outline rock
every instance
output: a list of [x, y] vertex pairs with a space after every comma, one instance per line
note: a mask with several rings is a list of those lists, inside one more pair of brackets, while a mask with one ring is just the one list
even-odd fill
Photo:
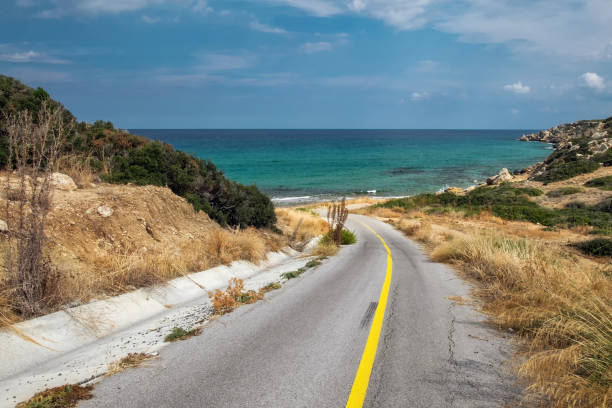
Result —
[[59, 173], [51, 173], [50, 179], [51, 185], [58, 189], [68, 191], [72, 191], [77, 189], [77, 186], [71, 177], [65, 174]]
[[592, 139], [599, 139], [603, 138], [607, 136], [607, 131], [602, 131], [604, 132], [597, 132], [592, 135]]
[[0, 220], [0, 232], [7, 232], [8, 230], [8, 226], [5, 220]]
[[463, 189], [456, 187], [450, 187], [446, 189], [443, 191], [446, 193], [460, 194], [463, 193]]
[[479, 186], [473, 185], [469, 187], [464, 190], [467, 193], [472, 191], [476, 189]]
[[500, 184], [504, 182], [510, 181], [514, 178], [513, 177], [510, 173], [507, 168], [503, 168], [496, 176], [489, 177], [486, 181], [487, 186], [488, 185], [496, 185]]
[[114, 212], [112, 208], [107, 206], [99, 206], [97, 209], [98, 214], [103, 217], [106, 218], [106, 217], [110, 217], [113, 213]]

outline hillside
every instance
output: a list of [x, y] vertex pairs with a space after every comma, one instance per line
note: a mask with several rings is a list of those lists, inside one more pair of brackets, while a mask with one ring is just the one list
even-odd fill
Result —
[[[53, 279], [47, 285], [43, 308], [47, 313], [66, 305], [80, 304], [96, 297], [104, 297], [163, 282], [190, 273], [204, 270], [220, 264], [228, 264], [235, 260], [245, 260], [258, 263], [268, 251], [277, 250], [288, 243], [282, 235], [269, 233], [252, 227], [241, 230], [223, 229], [203, 212], [195, 212], [189, 203], [165, 187], [151, 186], [119, 185], [102, 183], [77, 189], [60, 186], [54, 190], [52, 207], [46, 222], [45, 231], [48, 241], [45, 250], [54, 269]], [[21, 319], [13, 310], [11, 292], [4, 275], [4, 256], [0, 256], [0, 326], [8, 321]], [[4, 193], [0, 193], [0, 206], [4, 206]]]
[[612, 166], [612, 117], [604, 120], [590, 120], [561, 125], [556, 127], [533, 134], [523, 135], [520, 140], [525, 141], [536, 141], [552, 143], [556, 150], [542, 163], [536, 165], [529, 169], [531, 179], [547, 183], [569, 179], [578, 175], [592, 172], [603, 166]]
[[[58, 170], [70, 175], [79, 183], [82, 178], [84, 185], [91, 181], [105, 181], [117, 184], [127, 184], [167, 186], [176, 194], [186, 198], [197, 211], [203, 210], [213, 219], [223, 225], [239, 226], [272, 227], [275, 222], [274, 207], [270, 200], [254, 186], [245, 186], [228, 179], [213, 163], [173, 149], [171, 145], [153, 141], [115, 128], [111, 122], [97, 121], [91, 124], [84, 122], [76, 123], [63, 149], [64, 157]], [[0, 75], [0, 169], [7, 165], [7, 141], [2, 120], [8, 114], [27, 109], [35, 116], [44, 100], [54, 108], [63, 108], [59, 102], [52, 100], [47, 92], [40, 88], [35, 90], [12, 78]], [[65, 109], [65, 121], [72, 121], [75, 117]]]
[[[527, 385], [526, 405], [557, 407], [607, 407], [612, 397], [612, 249], [612, 168], [610, 161], [611, 118], [603, 121], [584, 121], [561, 126], [532, 135], [526, 135], [522, 139], [554, 143], [555, 151], [543, 162], [512, 175], [505, 169], [482, 185], [465, 189], [451, 188], [440, 194], [423, 194], [379, 203], [358, 211], [383, 219], [422, 244], [434, 261], [451, 264], [461, 276], [474, 284], [473, 300], [490, 318], [491, 323], [503, 332], [519, 335], [523, 346], [511, 366]], [[462, 304], [472, 300], [460, 298]]]

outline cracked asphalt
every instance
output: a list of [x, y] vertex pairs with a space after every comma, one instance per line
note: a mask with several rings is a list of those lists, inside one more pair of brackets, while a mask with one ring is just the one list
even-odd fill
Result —
[[358, 234], [358, 243], [342, 249], [339, 254], [284, 285], [282, 289], [267, 294], [264, 301], [242, 307], [207, 324], [200, 336], [173, 344], [161, 350], [159, 358], [105, 379], [96, 385], [93, 399], [81, 402], [80, 407], [345, 407], [368, 335], [374, 309], [384, 280], [387, 254], [377, 237], [360, 223], [368, 224], [386, 241], [393, 258], [393, 275], [384, 321], [364, 406], [369, 407], [498, 407], [515, 404], [522, 392], [503, 363], [512, 353], [509, 336], [490, 327], [485, 322], [485, 317], [469, 305], [455, 303], [447, 298], [453, 296], [469, 297], [469, 287], [454, 275], [448, 267], [428, 260], [419, 247], [389, 225], [365, 216], [351, 215], [347, 226]]

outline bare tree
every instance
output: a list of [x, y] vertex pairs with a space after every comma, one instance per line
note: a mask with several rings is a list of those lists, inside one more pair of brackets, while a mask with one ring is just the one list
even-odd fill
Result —
[[51, 207], [51, 199], [52, 191], [51, 176], [73, 123], [64, 123], [62, 107], [52, 108], [45, 101], [35, 116], [27, 110], [6, 116], [6, 131], [9, 143], [9, 156], [7, 176], [5, 180], [7, 232], [5, 237], [7, 241], [6, 265], [9, 286], [12, 292], [13, 306], [16, 311], [25, 316], [40, 314], [44, 308], [45, 297], [53, 283], [54, 274], [44, 250], [46, 239], [44, 228], [46, 219]]
[[349, 212], [346, 206], [345, 197], [343, 197], [339, 204], [333, 203], [328, 208], [327, 219], [329, 226], [329, 233], [332, 240], [336, 245], [340, 245], [342, 240], [342, 232], [345, 223], [348, 217]]

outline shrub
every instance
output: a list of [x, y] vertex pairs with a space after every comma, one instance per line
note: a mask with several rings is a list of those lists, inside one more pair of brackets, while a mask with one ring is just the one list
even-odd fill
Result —
[[[357, 238], [355, 234], [347, 229], [342, 229], [341, 234], [340, 245], [348, 245], [353, 244], [357, 242]], [[321, 237], [320, 244], [325, 245], [334, 244], [333, 240], [332, 240], [329, 232]]]
[[592, 172], [598, 169], [601, 166], [595, 161], [583, 159], [579, 159], [562, 163], [555, 163], [549, 166], [549, 167], [542, 175], [535, 178], [536, 180], [544, 182], [545, 184], [558, 181], [569, 179], [578, 175]]
[[384, 203], [376, 204], [373, 208], [393, 208], [405, 211], [422, 209], [429, 213], [434, 209], [437, 213], [452, 210], [463, 211], [466, 215], [476, 214], [482, 211], [490, 211], [495, 215], [503, 219], [527, 221], [547, 226], [565, 226], [570, 227], [580, 225], [596, 227], [601, 234], [612, 229], [612, 215], [610, 211], [611, 204], [608, 200], [591, 207], [579, 202], [572, 202], [562, 209], [552, 209], [543, 207], [528, 199], [528, 196], [538, 195], [540, 190], [514, 187], [508, 183], [493, 187], [484, 186], [476, 189], [463, 196], [459, 196], [452, 193], [434, 194], [422, 194], [411, 197], [390, 200]]
[[[600, 163], [605, 167], [612, 166], [612, 149], [610, 148], [605, 151], [605, 152], [594, 155], [591, 158], [591, 160]], [[608, 134], [612, 133], [612, 129], [611, 129], [607, 131], [610, 133]]]
[[586, 183], [585, 182], [585, 186], [598, 188], [603, 190], [612, 191], [612, 176], [607, 176], [603, 177], [597, 178], [591, 180]]
[[197, 328], [196, 329], [188, 330], [179, 327], [175, 327], [170, 334], [167, 335], [164, 340], [166, 342], [173, 342], [177, 340], [184, 340], [190, 337], [192, 337], [200, 334], [201, 330]]
[[65, 385], [46, 390], [38, 393], [28, 400], [17, 405], [17, 408], [68, 408], [77, 407], [79, 400], [87, 400], [93, 398], [92, 389], [93, 391], [93, 385], [84, 386], [76, 385]]
[[569, 195], [571, 195], [585, 191], [582, 188], [578, 187], [568, 186], [570, 187], [566, 187], [550, 191], [546, 194], [547, 196], [555, 198], [564, 196]]
[[612, 239], [602, 238], [597, 238], [591, 240], [580, 242], [573, 244], [573, 246], [579, 249], [586, 254], [595, 256], [606, 257], [612, 257]]
[[263, 289], [257, 292], [252, 290], [246, 291], [244, 289], [244, 282], [242, 279], [232, 278], [224, 292], [218, 289], [213, 292], [208, 292], [209, 297], [217, 314], [225, 314], [230, 312], [240, 305], [254, 303], [263, 298], [265, 293]]
[[[99, 120], [91, 124], [80, 122], [66, 135], [66, 142], [61, 145], [61, 153], [89, 161], [91, 170], [104, 180], [113, 183], [132, 183], [140, 185], [167, 185], [174, 193], [187, 199], [197, 211], [204, 211], [213, 219], [223, 225], [239, 226], [272, 227], [276, 221], [272, 201], [254, 186], [245, 186], [230, 180], [212, 163], [173, 149], [170, 145], [159, 142], [153, 142], [145, 138], [115, 128], [111, 122]], [[3, 114], [27, 111], [33, 116], [35, 123], [38, 118], [37, 114], [44, 101], [52, 109], [62, 106], [57, 102], [53, 101], [43, 89], [34, 90], [11, 78], [0, 75], [0, 168], [6, 166], [8, 158], [8, 141]], [[70, 112], [62, 108], [65, 123], [74, 122], [74, 118]]]
[[341, 245], [349, 245], [353, 244], [357, 242], [357, 237], [352, 231], [345, 229], [342, 230], [341, 239]]

